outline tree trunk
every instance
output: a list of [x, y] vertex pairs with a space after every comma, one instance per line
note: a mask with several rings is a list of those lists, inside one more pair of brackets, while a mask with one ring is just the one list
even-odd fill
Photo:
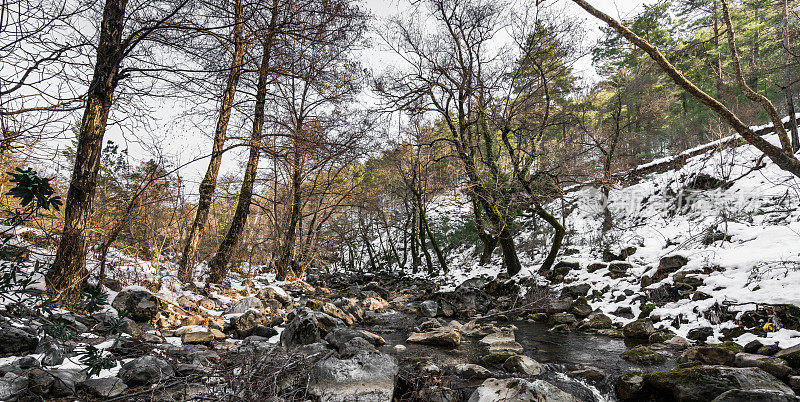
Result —
[[495, 248], [497, 247], [498, 241], [497, 237], [492, 235], [485, 230], [485, 224], [482, 216], [481, 209], [473, 193], [470, 197], [472, 203], [477, 233], [483, 247], [479, 261], [479, 265], [483, 266], [488, 264], [491, 262], [491, 258]]
[[64, 227], [52, 268], [46, 275], [47, 291], [53, 295], [64, 300], [76, 299], [88, 275], [85, 264], [86, 250], [85, 232], [89, 223], [93, 197], [95, 192], [104, 136], [116, 86], [120, 78], [118, 74], [124, 51], [122, 37], [127, 0], [107, 0], [104, 9], [93, 77], [88, 91], [86, 104], [80, 128], [73, 172], [65, 204], [65, 218]]
[[782, 36], [783, 42], [785, 63], [784, 70], [784, 88], [787, 105], [788, 113], [790, 117], [789, 121], [792, 145], [793, 152], [797, 152], [800, 148], [800, 140], [798, 137], [798, 128], [795, 116], [795, 112], [790, 68], [791, 64], [791, 54], [790, 50], [788, 0], [783, 0], [783, 23]]
[[552, 267], [562, 244], [565, 233], [565, 227], [553, 215], [548, 212], [540, 205], [536, 203], [535, 208], [535, 212], [551, 226], [555, 231], [549, 252], [540, 268], [541, 272], [548, 272]]
[[[277, 267], [277, 278], [280, 280], [286, 280], [293, 260], [297, 229], [301, 216], [301, 203], [302, 199], [301, 192], [301, 176], [299, 158], [299, 150], [296, 143], [295, 145], [292, 181], [292, 199], [290, 207], [290, 221], [284, 239], [284, 248]], [[300, 122], [297, 127], [301, 127]]]
[[193, 266], [196, 261], [199, 243], [203, 236], [212, 203], [212, 199], [223, 154], [223, 150], [237, 86], [241, 73], [244, 50], [243, 25], [243, 11], [242, 0], [235, 0], [234, 43], [234, 51], [232, 55], [232, 61], [220, 107], [219, 115], [214, 135], [211, 155], [206, 174], [199, 187], [199, 199], [196, 214], [179, 265], [178, 278], [184, 282], [191, 282], [193, 275]]
[[228, 230], [216, 253], [209, 263], [210, 274], [209, 283], [221, 283], [227, 273], [227, 267], [233, 252], [239, 241], [246, 225], [249, 213], [255, 179], [261, 152], [267, 88], [269, 81], [270, 59], [277, 18], [277, 0], [272, 7], [272, 14], [267, 38], [263, 43], [263, 50], [262, 59], [258, 69], [259, 75], [257, 86], [256, 98], [250, 148], [248, 161], [239, 195], [235, 212]]

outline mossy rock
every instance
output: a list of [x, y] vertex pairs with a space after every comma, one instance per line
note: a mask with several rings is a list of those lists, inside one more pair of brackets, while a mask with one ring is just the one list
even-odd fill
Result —
[[579, 269], [580, 266], [578, 262], [559, 261], [553, 268], [553, 272], [558, 275], [565, 276], [572, 270]]
[[640, 345], [626, 351], [621, 354], [621, 358], [632, 363], [642, 365], [655, 365], [663, 363], [667, 360], [665, 356], [646, 347]]
[[735, 354], [738, 353], [744, 352], [744, 350], [743, 346], [739, 345], [739, 344], [732, 341], [728, 341], [715, 345], [714, 346], [714, 347], [719, 348], [721, 348], [729, 351]]
[[641, 307], [641, 311], [638, 318], [641, 319], [649, 317], [655, 308], [655, 304], [651, 303], [646, 303], [648, 304], [645, 304]]

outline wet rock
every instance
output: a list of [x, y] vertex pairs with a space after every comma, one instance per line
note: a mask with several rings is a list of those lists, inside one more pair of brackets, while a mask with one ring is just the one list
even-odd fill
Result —
[[168, 362], [153, 356], [146, 355], [132, 360], [122, 366], [118, 374], [125, 384], [129, 386], [145, 385], [154, 384], [167, 379], [173, 375], [174, 371], [172, 367]]
[[523, 374], [529, 376], [534, 376], [542, 374], [545, 370], [544, 366], [535, 360], [527, 356], [522, 355], [510, 356], [503, 364], [503, 367], [508, 371]]
[[282, 304], [285, 305], [291, 304], [293, 302], [293, 298], [283, 289], [277, 286], [271, 285], [262, 289], [261, 288], [257, 294], [257, 297], [262, 300], [276, 300]]
[[461, 333], [459, 330], [449, 327], [443, 327], [424, 332], [415, 332], [411, 334], [406, 342], [424, 344], [433, 346], [454, 347], [458, 347], [461, 342]]
[[251, 336], [256, 336], [268, 339], [274, 337], [272, 336], [278, 335], [278, 331], [276, 329], [262, 325], [258, 325], [251, 331]]
[[437, 293], [435, 299], [439, 305], [439, 314], [448, 317], [456, 316], [458, 317], [471, 318], [476, 315], [486, 313], [493, 305], [492, 298], [484, 290], [468, 287], [462, 287], [461, 285], [453, 292], [441, 292]]
[[343, 328], [328, 334], [325, 338], [325, 340], [337, 349], [341, 349], [344, 345], [346, 343], [353, 339], [358, 338], [363, 339], [371, 345], [378, 347], [385, 345], [385, 340], [378, 335], [367, 331]]
[[568, 313], [558, 313], [552, 314], [549, 318], [549, 323], [553, 325], [558, 324], [564, 324], [573, 325], [577, 323], [577, 319], [574, 314]]
[[489, 378], [482, 383], [471, 395], [468, 402], [487, 402], [512, 401], [541, 402], [577, 402], [580, 400], [572, 395], [545, 381], [541, 380], [529, 381], [517, 378], [503, 379]]
[[246, 297], [237, 301], [225, 310], [224, 314], [242, 314], [247, 312], [252, 309], [259, 312], [264, 311], [264, 306], [262, 302], [256, 297]]
[[358, 400], [391, 402], [394, 392], [395, 382], [399, 368], [395, 360], [391, 356], [375, 351], [363, 351], [348, 359], [340, 359], [332, 356], [315, 364], [311, 371], [308, 389], [309, 393], [317, 397], [322, 401], [341, 402]]
[[559, 300], [554, 300], [548, 303], [546, 307], [546, 313], [550, 315], [559, 313], [563, 313], [567, 312], [572, 304], [572, 301], [568, 299], [563, 299]]
[[435, 317], [438, 313], [438, 303], [433, 300], [428, 300], [420, 303], [418, 310], [420, 316], [427, 317]]
[[8, 324], [0, 324], [0, 355], [6, 355], [10, 354], [19, 355], [32, 353], [36, 349], [38, 342], [36, 335], [17, 327], [12, 326]]
[[478, 342], [479, 345], [487, 349], [488, 353], [507, 352], [522, 353], [523, 348], [515, 339], [514, 331], [510, 329], [504, 329], [481, 338]]
[[688, 339], [703, 343], [710, 337], [715, 333], [711, 327], [701, 327], [699, 328], [695, 328], [690, 330], [687, 335]]
[[585, 327], [592, 329], [607, 329], [612, 327], [612, 322], [611, 318], [599, 311], [594, 312], [590, 313], [585, 322]]
[[364, 317], [364, 311], [358, 304], [356, 300], [348, 298], [341, 298], [334, 301], [334, 305], [338, 307], [343, 311], [353, 316], [357, 320], [361, 321]]
[[559, 333], [568, 333], [572, 331], [572, 326], [569, 324], [557, 324], [555, 325], [549, 329], [549, 331]]
[[759, 348], [756, 353], [759, 354], [767, 356], [773, 356], [777, 354], [781, 349], [776, 344], [773, 344], [769, 345], [765, 345]]
[[468, 364], [460, 364], [454, 367], [454, 371], [459, 377], [467, 379], [484, 379], [492, 377], [492, 373], [487, 369], [479, 365], [466, 363]]
[[644, 393], [644, 378], [641, 371], [631, 371], [617, 378], [615, 382], [615, 389], [620, 400], [626, 401], [641, 400]]
[[566, 286], [562, 289], [560, 297], [562, 299], [576, 299], [580, 297], [585, 297], [589, 292], [591, 288], [591, 285], [585, 283], [581, 284]]
[[732, 390], [724, 392], [711, 402], [795, 402], [800, 401], [800, 398], [792, 394], [771, 390]]
[[593, 381], [602, 381], [606, 377], [605, 373], [602, 369], [592, 366], [582, 366], [582, 367], [568, 372], [567, 374], [572, 377], [581, 377]]
[[773, 376], [758, 368], [738, 368], [722, 366], [713, 366], [701, 365], [653, 373], [644, 375], [646, 386], [652, 393], [663, 399], [667, 398], [677, 401], [710, 401], [725, 392], [733, 389], [752, 390], [757, 389], [772, 390], [790, 394], [792, 390]]
[[664, 363], [667, 357], [644, 346], [640, 345], [630, 349], [620, 354], [621, 358], [632, 363], [642, 365], [655, 365]]
[[147, 289], [139, 287], [128, 287], [119, 292], [114, 299], [111, 306], [118, 311], [125, 311], [129, 318], [137, 322], [146, 322], [155, 320], [160, 310], [160, 303], [156, 296]]
[[778, 351], [774, 356], [782, 359], [786, 361], [790, 367], [796, 369], [800, 369], [800, 344]]
[[93, 396], [101, 398], [108, 398], [117, 396], [123, 393], [128, 387], [123, 381], [123, 380], [117, 377], [106, 377], [104, 378], [98, 378], [88, 379], [77, 384], [77, 388], [86, 392]]
[[319, 324], [319, 328], [321, 333], [321, 336], [324, 337], [329, 333], [339, 328], [346, 327], [343, 321], [337, 318], [322, 312], [314, 311], [313, 314]]
[[510, 358], [516, 356], [517, 354], [513, 352], [507, 351], [502, 351], [500, 352], [496, 352], [485, 355], [481, 358], [483, 363], [490, 365], [501, 365]]
[[664, 330], [660, 329], [661, 330], [657, 330], [649, 336], [648, 341], [650, 343], [663, 343], [673, 338], [675, 334], [668, 330]]
[[780, 379], [786, 379], [792, 373], [792, 369], [785, 360], [775, 357], [764, 356], [756, 354], [744, 353], [739, 353], [735, 355], [734, 365], [737, 367], [757, 367], [771, 374]]
[[592, 309], [585, 297], [580, 297], [574, 301], [571, 305], [568, 311], [577, 317], [582, 318], [586, 317], [592, 313]]
[[681, 351], [686, 349], [691, 346], [688, 341], [684, 338], [679, 336], [675, 336], [670, 339], [662, 343], [665, 347], [671, 350], [676, 351]]
[[718, 365], [732, 365], [735, 358], [735, 353], [725, 348], [701, 346], [692, 347], [684, 351], [679, 358], [679, 362], [684, 363], [692, 361], [698, 361], [705, 364]]
[[626, 338], [641, 339], [648, 339], [655, 331], [652, 322], [648, 319], [640, 319], [627, 324], [623, 328], [623, 333]]

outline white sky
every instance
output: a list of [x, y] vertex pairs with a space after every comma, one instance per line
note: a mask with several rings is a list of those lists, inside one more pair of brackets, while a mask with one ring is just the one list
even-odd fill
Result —
[[[107, 134], [107, 138], [128, 147], [130, 155], [137, 160], [147, 159], [155, 141], [175, 166], [183, 164], [210, 153], [211, 141], [211, 133], [199, 128], [180, 124], [181, 118], [178, 114], [192, 106], [176, 101], [168, 101], [160, 100], [161, 104], [155, 105], [158, 122], [154, 124], [152, 130], [138, 130], [136, 135], [125, 135], [118, 129], [112, 128]], [[380, 26], [382, 20], [408, 10], [410, 0], [362, 0], [367, 9], [377, 18], [375, 26]], [[645, 2], [621, 0], [590, 0], [591, 4], [603, 11], [617, 18], [626, 18], [631, 16], [645, 4], [654, 2], [650, 0]], [[551, 0], [552, 7], [563, 7], [564, 13], [578, 17], [584, 21], [588, 30], [587, 35], [591, 41], [598, 35], [599, 22], [568, 0]], [[198, 184], [205, 172], [208, 161], [207, 157], [181, 168], [180, 173], [185, 182], [187, 194], [196, 194]], [[363, 52], [362, 61], [366, 67], [376, 72], [393, 63], [397, 63], [398, 59], [390, 54], [371, 48]], [[229, 174], [240, 175], [247, 153], [242, 149], [227, 152], [224, 158], [220, 175]], [[590, 79], [595, 75], [588, 58], [578, 65], [578, 74]], [[214, 123], [211, 122], [206, 126], [213, 130]], [[149, 131], [143, 135], [139, 131]]]

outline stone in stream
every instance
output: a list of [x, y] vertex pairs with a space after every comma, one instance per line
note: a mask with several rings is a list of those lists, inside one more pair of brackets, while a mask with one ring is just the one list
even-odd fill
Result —
[[325, 338], [325, 340], [336, 348], [341, 349], [345, 343], [355, 338], [361, 338], [368, 342], [372, 345], [378, 347], [385, 345], [385, 340], [378, 335], [364, 330], [359, 330], [345, 328], [329, 333]]
[[440, 386], [431, 386], [423, 388], [419, 393], [419, 396], [422, 401], [431, 402], [457, 402], [459, 399], [459, 393], [451, 388]]
[[393, 396], [396, 379], [399, 369], [397, 363], [393, 357], [376, 351], [363, 351], [348, 359], [340, 359], [332, 356], [316, 363], [310, 373], [308, 392], [325, 402], [367, 401], [391, 402]]
[[419, 304], [418, 311], [420, 316], [427, 317], [436, 317], [438, 313], [438, 303], [433, 300], [428, 300]]
[[424, 344], [433, 346], [454, 347], [458, 347], [461, 342], [461, 332], [455, 328], [449, 327], [442, 327], [423, 332], [415, 332], [411, 334], [406, 342]]
[[692, 361], [698, 361], [704, 364], [719, 365], [733, 365], [736, 353], [725, 348], [702, 346], [696, 346], [688, 349], [683, 352], [678, 359], [679, 363], [686, 363]]
[[486, 336], [479, 340], [477, 344], [487, 349], [488, 353], [510, 352], [515, 353], [522, 353], [523, 347], [515, 340], [515, 336], [513, 330], [507, 328]]
[[763, 345], [759, 340], [755, 340], [748, 342], [744, 347], [744, 352], [747, 353], [758, 353], [759, 348], [760, 348], [765, 345]]
[[585, 297], [579, 297], [572, 303], [568, 311], [570, 313], [579, 318], [584, 318], [588, 316], [592, 313], [592, 309]]
[[281, 333], [280, 342], [283, 347], [287, 349], [294, 349], [300, 346], [315, 343], [321, 341], [324, 336], [338, 328], [344, 327], [344, 323], [340, 320], [320, 312], [314, 312], [307, 308], [302, 308], [295, 311], [292, 318], [287, 325], [284, 331]]
[[723, 366], [700, 365], [696, 366], [652, 373], [644, 375], [646, 388], [651, 394], [660, 398], [681, 402], [686, 401], [710, 401], [727, 391], [734, 389], [749, 390], [772, 390], [784, 393], [793, 394], [792, 390], [773, 376], [758, 368], [738, 368]]
[[600, 381], [605, 379], [606, 375], [604, 371], [599, 368], [592, 366], [585, 365], [579, 368], [568, 372], [567, 375], [574, 377], [581, 377], [589, 380], [596, 381]]
[[160, 303], [156, 296], [147, 289], [140, 287], [129, 287], [120, 291], [115, 297], [112, 303], [112, 307], [119, 311], [125, 311], [128, 317], [137, 322], [146, 322], [154, 320], [157, 316], [160, 310]]
[[467, 379], [484, 379], [492, 377], [492, 373], [487, 369], [479, 365], [475, 364], [465, 363], [467, 364], [460, 364], [455, 366], [454, 369], [455, 372], [459, 377]]
[[509, 401], [532, 402], [577, 402], [580, 400], [574, 396], [543, 380], [528, 381], [523, 379], [515, 378], [504, 379], [490, 378], [482, 383], [471, 395], [468, 402], [492, 402]]
[[620, 354], [621, 358], [632, 363], [643, 365], [655, 365], [664, 363], [667, 357], [644, 346], [640, 345], [630, 349]]
[[510, 356], [503, 364], [503, 367], [508, 371], [523, 374], [529, 376], [534, 376], [542, 374], [545, 370], [544, 366], [535, 360], [527, 356], [522, 355]]
[[612, 321], [610, 317], [599, 311], [594, 311], [588, 315], [585, 322], [584, 327], [592, 329], [608, 329], [612, 328]]
[[343, 321], [347, 326], [351, 326], [356, 322], [356, 318], [351, 314], [345, 312], [338, 307], [332, 303], [328, 302], [323, 304], [320, 308], [320, 311], [331, 316], [339, 319]]
[[773, 356], [777, 354], [781, 349], [775, 344], [771, 344], [769, 345], [765, 345], [760, 347], [756, 352], [758, 354], [768, 356]]
[[796, 395], [772, 390], [731, 390], [725, 392], [717, 397], [711, 402], [796, 402], [800, 400]]
[[641, 400], [644, 392], [644, 378], [641, 371], [631, 371], [617, 378], [615, 382], [615, 389], [620, 400], [626, 401], [631, 400]]
[[626, 338], [641, 339], [649, 339], [649, 336], [655, 332], [652, 322], [648, 319], [640, 319], [627, 324], [623, 328], [623, 333]]

